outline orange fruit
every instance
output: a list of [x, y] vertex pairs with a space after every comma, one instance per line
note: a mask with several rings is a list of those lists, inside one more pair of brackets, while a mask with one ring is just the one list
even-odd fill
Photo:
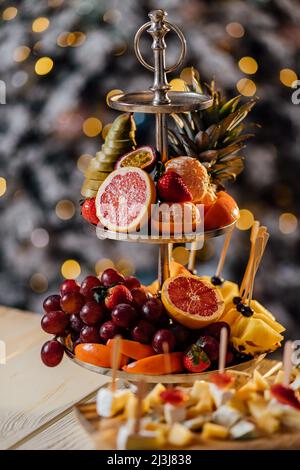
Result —
[[208, 208], [205, 212], [205, 216], [204, 220], [205, 230], [210, 230], [228, 225], [237, 220], [239, 216], [239, 209], [234, 199], [227, 193], [223, 191], [217, 192], [217, 199], [215, 203], [208, 207]]
[[99, 188], [96, 198], [96, 211], [99, 219], [103, 226], [113, 231], [124, 232], [131, 232], [137, 230], [148, 221], [152, 209], [151, 205], [155, 203], [156, 195], [156, 190], [152, 179], [147, 173], [139, 168], [129, 167], [125, 167], [113, 171], [105, 180]]
[[169, 367], [166, 371], [167, 362], [164, 354], [159, 354], [151, 356], [138, 360], [122, 367], [123, 370], [129, 373], [137, 374], [152, 375], [160, 375], [172, 373], [177, 373], [183, 371], [183, 365], [182, 360], [183, 352], [173, 352], [168, 354]]
[[[96, 343], [81, 343], [76, 346], [75, 351], [75, 358], [81, 361], [101, 367], [111, 368], [112, 352], [111, 348], [105, 345]], [[121, 354], [120, 361], [120, 369], [128, 362], [128, 358]]]
[[164, 283], [162, 287], [161, 299], [167, 311], [172, 318], [183, 325], [191, 329], [197, 329], [217, 321], [224, 311], [224, 303], [222, 295], [219, 289], [208, 282], [200, 279], [198, 276], [188, 276], [180, 275], [167, 279]]
[[[180, 274], [188, 276], [190, 275], [190, 273], [184, 266], [177, 262], [173, 260], [171, 260], [170, 267], [170, 277], [176, 276]], [[158, 293], [159, 289], [159, 284], [157, 278], [156, 280], [152, 282], [153, 283], [149, 285], [145, 288], [152, 294], [155, 295]]]
[[206, 169], [196, 158], [185, 156], [180, 156], [182, 157], [177, 157], [170, 160], [166, 163], [166, 170], [175, 172], [179, 174], [183, 179], [188, 188], [192, 195], [193, 202], [201, 202], [208, 190], [210, 181], [209, 176]]
[[155, 231], [165, 235], [165, 236], [182, 233], [190, 233], [196, 230], [201, 221], [201, 216], [199, 210], [196, 205], [190, 202], [180, 203], [171, 203], [165, 202], [155, 206], [152, 214], [151, 221], [152, 226], [155, 230]]

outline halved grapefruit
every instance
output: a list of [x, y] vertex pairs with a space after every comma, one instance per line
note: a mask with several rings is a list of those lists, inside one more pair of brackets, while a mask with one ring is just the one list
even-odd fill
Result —
[[217, 321], [222, 314], [224, 309], [224, 302], [220, 290], [206, 281], [202, 280], [197, 276], [189, 276], [179, 275], [168, 279], [163, 283], [161, 296], [163, 304], [171, 317], [179, 323], [191, 329], [197, 329]]
[[151, 211], [151, 205], [155, 203], [156, 195], [155, 186], [150, 176], [144, 171], [138, 168], [129, 167], [125, 168], [121, 168], [112, 172], [106, 179], [100, 187], [96, 197], [96, 209], [97, 215], [102, 225], [110, 230], [121, 232], [131, 232], [138, 229], [148, 221]]

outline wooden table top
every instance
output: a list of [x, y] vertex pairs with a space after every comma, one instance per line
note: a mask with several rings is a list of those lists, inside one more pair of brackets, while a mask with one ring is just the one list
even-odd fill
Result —
[[[78, 422], [74, 412], [73, 406], [93, 398], [99, 388], [111, 379], [107, 377], [99, 375], [79, 367], [66, 358], [62, 362], [58, 367], [50, 368], [43, 365], [40, 359], [40, 351], [42, 344], [50, 337], [40, 329], [40, 315], [0, 306], [0, 339], [6, 343], [6, 365], [0, 365], [0, 450], [8, 449], [17, 450], [94, 450], [93, 442]], [[270, 368], [271, 361], [266, 360], [262, 365], [266, 370]]]

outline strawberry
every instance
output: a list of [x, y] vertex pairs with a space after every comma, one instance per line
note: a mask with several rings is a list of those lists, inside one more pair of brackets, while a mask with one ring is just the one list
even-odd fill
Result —
[[215, 372], [211, 374], [210, 375], [210, 381], [216, 385], [219, 389], [226, 389], [231, 387], [235, 381], [235, 377], [231, 374], [227, 372], [219, 373], [221, 372]]
[[188, 348], [183, 357], [183, 364], [186, 369], [190, 372], [201, 372], [209, 368], [211, 364], [210, 360], [207, 355], [203, 350], [203, 349], [195, 344], [194, 344]]
[[125, 286], [120, 284], [118, 284], [108, 288], [102, 286], [94, 288], [94, 299], [99, 303], [104, 300], [106, 306], [110, 311], [116, 306], [122, 303], [130, 304], [134, 301], [131, 293], [129, 289]]
[[81, 210], [81, 214], [85, 220], [87, 220], [89, 223], [97, 225], [99, 221], [99, 220], [96, 214], [95, 197], [91, 197], [93, 198], [88, 198], [83, 202]]
[[273, 384], [271, 387], [271, 394], [275, 399], [276, 397], [277, 401], [285, 405], [288, 405], [298, 410], [300, 410], [300, 402], [294, 390], [281, 384]]
[[169, 403], [173, 405], [179, 405], [188, 399], [187, 395], [182, 391], [178, 389], [174, 388], [172, 389], [170, 388], [165, 390], [160, 393], [160, 397], [164, 403]]
[[192, 195], [184, 181], [180, 175], [173, 171], [168, 171], [158, 179], [157, 184], [157, 189], [159, 197], [161, 201], [172, 202], [187, 202], [192, 200]]

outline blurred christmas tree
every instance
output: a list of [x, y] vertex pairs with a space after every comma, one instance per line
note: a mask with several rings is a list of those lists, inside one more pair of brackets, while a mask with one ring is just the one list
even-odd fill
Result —
[[[101, 145], [108, 124], [117, 115], [105, 106], [106, 94], [114, 89], [130, 90], [148, 88], [152, 77], [138, 64], [133, 51], [133, 37], [138, 27], [146, 21], [148, 11], [155, 7], [166, 8], [171, 20], [182, 27], [188, 43], [187, 65], [193, 65], [200, 71], [202, 79], [209, 81], [214, 77], [230, 98], [238, 92], [245, 96], [258, 95], [260, 99], [254, 113], [254, 120], [262, 125], [255, 140], [246, 150], [246, 170], [231, 189], [243, 209], [239, 227], [243, 230], [250, 227], [254, 216], [269, 227], [271, 239], [256, 285], [257, 296], [279, 314], [279, 319], [292, 327], [299, 313], [298, 300], [300, 250], [297, 213], [300, 197], [298, 178], [300, 167], [299, 153], [300, 107], [292, 104], [292, 82], [299, 76], [300, 16], [300, 2], [289, 0], [232, 1], [162, 0], [158, 3], [150, 0], [46, 0], [38, 1], [1, 1], [1, 60], [0, 65], [1, 79], [6, 83], [7, 105], [1, 105], [0, 173], [1, 239], [0, 303], [37, 310], [45, 290], [56, 288], [61, 276], [85, 274], [110, 262], [120, 260], [125, 270], [131, 270], [130, 259], [146, 282], [155, 275], [154, 250], [143, 245], [143, 256], [137, 256], [137, 245], [98, 241], [93, 230], [80, 219], [78, 202], [83, 179], [82, 170]], [[229, 254], [226, 275], [239, 281], [247, 253], [248, 231], [243, 233], [237, 230], [232, 245], [233, 258]], [[210, 242], [198, 256], [207, 261], [198, 269], [213, 272], [221, 240]], [[150, 118], [138, 115], [138, 140], [146, 144], [149, 140]], [[168, 59], [173, 62], [177, 52], [177, 44], [171, 33], [168, 37]]]

